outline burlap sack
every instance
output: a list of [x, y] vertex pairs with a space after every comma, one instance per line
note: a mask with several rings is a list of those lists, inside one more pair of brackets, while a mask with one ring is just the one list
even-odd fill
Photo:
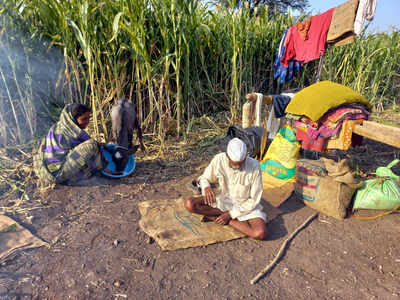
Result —
[[327, 215], [340, 220], [345, 218], [347, 209], [348, 208], [355, 190], [360, 186], [360, 182], [355, 180], [346, 160], [343, 160], [338, 163], [332, 160], [322, 158], [320, 161], [304, 159], [299, 160], [297, 166], [297, 177], [295, 187], [296, 194], [303, 200], [306, 205]]
[[354, 22], [356, 15], [359, 0], [350, 0], [336, 7], [333, 13], [331, 22], [329, 30], [327, 34], [327, 43], [336, 45], [336, 46], [349, 44], [354, 41]]
[[48, 246], [48, 243], [44, 242], [40, 238], [36, 237], [29, 231], [18, 223], [12, 219], [4, 215], [0, 215], [0, 263], [4, 262], [8, 259], [12, 257], [17, 253], [26, 249], [28, 249], [43, 246]]
[[349, 206], [352, 197], [355, 191], [355, 189], [346, 184], [334, 181], [331, 177], [327, 176], [325, 177], [321, 177], [319, 181], [319, 185], [317, 190], [316, 201], [310, 202], [305, 201], [308, 206], [321, 212], [327, 215], [335, 218], [340, 220], [345, 218], [347, 209]]
[[320, 178], [326, 176], [327, 172], [323, 165], [322, 161], [319, 161], [307, 159], [300, 159], [297, 163], [296, 168], [297, 178], [296, 176], [295, 192], [301, 199], [310, 203], [315, 202], [317, 195], [317, 189], [319, 185]]
[[[245, 235], [230, 226], [222, 226], [212, 222], [201, 222], [202, 216], [200, 215], [188, 212], [183, 205], [184, 199], [173, 199], [171, 200], [150, 200], [139, 203], [138, 207], [142, 217], [139, 223], [140, 228], [157, 242], [162, 250], [173, 250], [192, 247], [204, 246], [218, 242], [227, 241], [244, 237]], [[265, 201], [261, 201], [267, 216], [267, 222], [271, 221], [283, 212]]]

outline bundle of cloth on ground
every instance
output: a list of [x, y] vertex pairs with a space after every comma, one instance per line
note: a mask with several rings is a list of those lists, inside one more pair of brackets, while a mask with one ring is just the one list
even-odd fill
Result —
[[400, 159], [395, 159], [386, 166], [382, 166], [377, 168], [375, 173], [377, 177], [373, 179], [366, 180], [361, 188], [356, 193], [352, 209], [354, 211], [360, 209], [376, 209], [385, 210], [400, 209], [400, 176], [397, 175], [390, 169], [400, 163]]
[[283, 32], [276, 59], [274, 65], [274, 79], [279, 78], [281, 83], [289, 82], [300, 72], [303, 65], [324, 55], [327, 43], [335, 45], [345, 45], [354, 41], [354, 36], [360, 34], [365, 20], [371, 21], [374, 17], [376, 5], [376, 0], [350, 0], [337, 7], [330, 9], [323, 13], [309, 18], [290, 27]]
[[324, 158], [317, 160], [301, 159], [297, 161], [297, 174], [295, 186], [295, 192], [304, 202], [308, 206], [336, 219], [341, 219], [345, 218], [347, 210], [349, 206], [354, 192], [363, 184], [354, 177], [354, 173], [349, 166], [346, 160], [336, 161]]

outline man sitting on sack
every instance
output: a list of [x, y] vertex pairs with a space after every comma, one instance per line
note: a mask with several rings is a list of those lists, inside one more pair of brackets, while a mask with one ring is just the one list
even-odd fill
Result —
[[[213, 221], [221, 225], [229, 225], [252, 238], [261, 240], [266, 238], [267, 233], [266, 222], [266, 215], [260, 203], [262, 195], [262, 179], [260, 167], [258, 161], [247, 156], [247, 148], [244, 142], [238, 138], [234, 138], [228, 143], [227, 152], [220, 153], [215, 156], [198, 180], [202, 191], [203, 196], [197, 197], [191, 197], [185, 200], [185, 205], [186, 209], [193, 213], [204, 215], [203, 221]], [[215, 193], [209, 183], [216, 183], [217, 181], [219, 185], [219, 193]]]

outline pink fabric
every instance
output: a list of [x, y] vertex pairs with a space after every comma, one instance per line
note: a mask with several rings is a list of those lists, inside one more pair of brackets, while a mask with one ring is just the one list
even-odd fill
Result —
[[285, 50], [280, 62], [284, 67], [288, 68], [289, 61], [295, 59], [293, 58], [297, 55], [296, 54], [293, 41], [294, 39], [294, 32], [297, 31], [295, 26], [293, 26], [288, 29], [287, 35], [284, 42]]
[[297, 124], [301, 127], [296, 127], [296, 137], [301, 143], [301, 148], [304, 149], [314, 150], [315, 151], [322, 152], [323, 147], [326, 139], [321, 136], [320, 135], [317, 139], [313, 139], [302, 129], [305, 128], [300, 125], [302, 124]]
[[290, 27], [287, 32], [283, 45], [285, 48], [285, 49], [287, 48], [287, 44], [288, 44], [291, 38], [291, 33], [292, 29], [295, 27], [291, 28], [293, 27]]
[[362, 113], [358, 114], [350, 114], [341, 119], [338, 123], [330, 123], [328, 120], [326, 124], [323, 124], [316, 130], [309, 128], [307, 130], [307, 135], [309, 135], [312, 139], [316, 139], [320, 136], [322, 136], [326, 138], [336, 136], [339, 132], [341, 128], [344, 121], [349, 120], [355, 120], [362, 119], [367, 120], [368, 116]]
[[363, 111], [361, 109], [345, 107], [343, 107], [337, 109], [327, 116], [327, 121], [334, 123], [336, 123], [346, 116], [346, 114], [356, 114], [363, 113]]
[[285, 67], [287, 67], [290, 60], [295, 60], [299, 61], [303, 64], [318, 58], [324, 54], [326, 46], [327, 33], [329, 29], [334, 9], [333, 8], [319, 15], [311, 17], [311, 24], [308, 33], [308, 40], [303, 40], [300, 36], [295, 25], [289, 28], [290, 34], [285, 51], [284, 55], [281, 60], [281, 64]]
[[[301, 147], [304, 149], [308, 149], [321, 152], [328, 138], [336, 136], [340, 133], [342, 126], [346, 120], [356, 120], [361, 119], [368, 120], [368, 113], [351, 113], [358, 109], [351, 108], [339, 108], [337, 109], [325, 114], [320, 120], [320, 124], [317, 128], [313, 127], [312, 120], [311, 123], [305, 118], [300, 121], [295, 121], [294, 126], [296, 130], [296, 137], [301, 143]], [[339, 121], [337, 122], [331, 122], [328, 118], [333, 117]], [[361, 111], [363, 109], [359, 109]]]

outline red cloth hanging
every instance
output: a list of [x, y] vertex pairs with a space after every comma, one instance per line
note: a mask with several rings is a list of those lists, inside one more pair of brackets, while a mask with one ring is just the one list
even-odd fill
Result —
[[281, 60], [281, 64], [287, 68], [290, 60], [295, 60], [299, 61], [303, 64], [318, 58], [324, 54], [326, 46], [327, 33], [329, 29], [334, 9], [333, 8], [319, 15], [311, 17], [311, 23], [308, 32], [308, 39], [303, 41], [295, 25], [289, 28], [290, 33], [285, 52]]

